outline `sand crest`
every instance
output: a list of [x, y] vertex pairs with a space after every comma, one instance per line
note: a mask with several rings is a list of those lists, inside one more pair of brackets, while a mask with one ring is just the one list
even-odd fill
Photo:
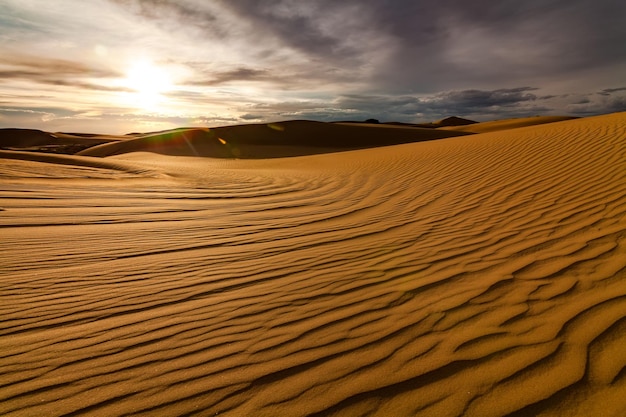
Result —
[[485, 133], [524, 127], [541, 125], [542, 124], [559, 122], [576, 119], [575, 117], [561, 116], [535, 116], [533, 117], [508, 119], [455, 126], [446, 126], [438, 128], [441, 130], [476, 133]]
[[[441, 140], [289, 158], [237, 160], [192, 157], [183, 146], [157, 155], [139, 138], [92, 148], [72, 161], [102, 161], [89, 166], [90, 176], [75, 175], [79, 165], [23, 158], [13, 152], [0, 176], [0, 414], [4, 416], [82, 415], [97, 416], [146, 415], [319, 416], [620, 416], [626, 414], [626, 197], [626, 112]], [[392, 140], [392, 129], [370, 128], [377, 140]], [[346, 143], [337, 129], [325, 137], [325, 143]], [[115, 166], [144, 168], [121, 177]], [[292, 131], [310, 131], [307, 122], [293, 122]], [[239, 129], [242, 147], [255, 144]], [[87, 154], [116, 155], [108, 158], [88, 158]], [[47, 176], [32, 173], [43, 164]]]
[[68, 133], [63, 133], [59, 132], [53, 133], [30, 129], [5, 128], [0, 130], [0, 150], [31, 151], [35, 151], [49, 153], [73, 154], [90, 147], [129, 138], [122, 136], [90, 134]]
[[303, 121], [288, 121], [268, 124], [254, 124], [201, 129], [181, 129], [137, 137], [131, 140], [97, 146], [81, 151], [80, 155], [104, 157], [132, 152], [142, 152], [146, 151], [169, 155], [186, 156], [204, 156], [226, 158], [242, 158], [251, 159], [296, 156], [324, 153], [431, 140], [467, 135], [467, 132], [443, 131], [432, 129], [380, 125], [371, 126]]

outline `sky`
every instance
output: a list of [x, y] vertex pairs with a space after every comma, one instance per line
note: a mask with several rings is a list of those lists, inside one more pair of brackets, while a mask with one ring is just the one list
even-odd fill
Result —
[[454, 115], [479, 121], [538, 115], [585, 116], [626, 110], [626, 2], [619, 0], [222, 0], [0, 0], [0, 128], [13, 127], [60, 131], [120, 134], [192, 126], [214, 126], [298, 119], [326, 121], [377, 119], [383, 121], [428, 122]]

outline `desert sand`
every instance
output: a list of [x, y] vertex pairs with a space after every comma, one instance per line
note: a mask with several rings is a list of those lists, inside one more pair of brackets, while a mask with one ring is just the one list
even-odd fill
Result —
[[448, 130], [461, 132], [484, 133], [529, 126], [534, 126], [542, 124], [575, 119], [574, 117], [560, 116], [534, 116], [536, 117], [518, 118], [490, 121], [457, 126], [445, 126], [438, 128], [442, 130]]
[[0, 157], [0, 416], [228, 415], [245, 416], [626, 416], [626, 112], [579, 119], [505, 125], [491, 132], [474, 134], [452, 130], [340, 125], [331, 127], [300, 121], [273, 125], [216, 129], [193, 129], [106, 139], [74, 156], [3, 150]]

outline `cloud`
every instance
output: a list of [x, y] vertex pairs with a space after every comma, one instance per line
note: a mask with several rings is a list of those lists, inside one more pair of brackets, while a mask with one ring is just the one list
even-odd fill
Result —
[[[118, 116], [125, 112], [147, 123], [175, 123], [166, 116], [142, 115], [140, 109], [117, 110], [115, 105], [132, 105], [122, 93], [129, 88], [117, 88], [124, 68], [140, 57], [170, 70], [175, 86], [162, 94], [166, 105], [160, 112], [180, 116], [180, 121], [237, 122], [301, 118], [331, 120], [371, 118], [412, 122], [435, 120], [452, 114], [481, 120], [539, 114], [591, 114], [623, 108], [623, 75], [626, 71], [626, 54], [621, 54], [626, 28], [621, 21], [626, 12], [626, 2], [611, 0], [596, 4], [586, 0], [544, 1], [441, 0], [435, 3], [410, 0], [270, 0], [99, 0], [76, 7], [72, 0], [59, 0], [40, 7], [37, 2], [5, 0], [0, 3], [0, 97], [6, 97], [5, 107], [30, 109], [58, 106], [79, 111], [62, 120], [79, 119], [86, 114], [102, 114], [89, 119], [129, 125], [131, 118]], [[31, 91], [31, 97], [7, 97]]]
[[[580, 116], [588, 116], [609, 113], [626, 111], [626, 94], [616, 95], [603, 95], [599, 96], [591, 94], [580, 100], [570, 103], [566, 107], [568, 113]], [[616, 91], [622, 91], [626, 89], [619, 89]]]
[[341, 97], [337, 102], [341, 107], [368, 112], [370, 114], [375, 113], [377, 109], [385, 109], [385, 117], [393, 120], [404, 121], [432, 120], [444, 116], [456, 115], [461, 116], [479, 116], [483, 118], [505, 115], [513, 115], [517, 116], [534, 114], [540, 111], [551, 111], [549, 107], [534, 103], [540, 99], [532, 92], [538, 89], [533, 87], [516, 87], [518, 88], [487, 90], [479, 90], [475, 89], [443, 92], [431, 95], [416, 97], [418, 96], [365, 96], [353, 95]]
[[18, 54], [7, 54], [0, 65], [0, 79], [4, 82], [15, 80], [23, 80], [43, 84], [72, 87], [89, 90], [110, 91], [127, 91], [123, 88], [116, 88], [93, 82], [86, 81], [85, 79], [107, 79], [118, 77], [119, 73], [100, 67], [90, 66], [80, 62], [70, 60], [40, 57]]
[[277, 69], [253, 68], [243, 66], [224, 71], [204, 70], [198, 77], [186, 79], [185, 86], [207, 87], [213, 87], [226, 84], [233, 86], [254, 83], [260, 88], [275, 93], [277, 88], [283, 91], [309, 91], [326, 88], [330, 90], [339, 86], [344, 89], [354, 86], [355, 80], [347, 73], [336, 73], [331, 70], [325, 71], [302, 65], [290, 65], [292, 66]]
[[[293, 118], [320, 120], [325, 121], [378, 119], [382, 121], [423, 122], [436, 120], [453, 115], [472, 118], [478, 121], [551, 114], [560, 115], [592, 115], [626, 110], [626, 94], [608, 97], [591, 94], [539, 95], [540, 88], [524, 86], [520, 87], [489, 90], [472, 89], [447, 91], [429, 95], [389, 95], [345, 94], [328, 101], [309, 101], [303, 102], [291, 101], [255, 104], [239, 108], [241, 121], [264, 121], [268, 122]], [[615, 92], [626, 90], [619, 88]]]
[[219, 72], [210, 74], [211, 78], [205, 79], [191, 80], [187, 82], [188, 85], [203, 86], [213, 86], [231, 82], [270, 81], [277, 78], [277, 77], [267, 70], [244, 67], [239, 67], [232, 70]]
[[[231, 68], [219, 74], [220, 65], [206, 58], [206, 73], [197, 75], [208, 85], [221, 82], [221, 75], [230, 81], [265, 80], [275, 84], [273, 73], [300, 74], [301, 88], [311, 88], [305, 81], [310, 78], [322, 80], [321, 85], [350, 81], [351, 86], [363, 89], [366, 84], [393, 92], [430, 93], [451, 89], [466, 89], [471, 86], [493, 87], [494, 83], [505, 84], [514, 78], [526, 83], [541, 84], [566, 73], [574, 86], [586, 70], [616, 65], [626, 66], [626, 55], [614, 53], [622, 47], [626, 32], [618, 17], [626, 14], [626, 6], [622, 1], [608, 0], [599, 5], [583, 0], [575, 0], [565, 3], [530, 0], [523, 2], [507, 2], [447, 0], [426, 4], [409, 0], [319, 0], [312, 2], [288, 0], [265, 1], [249, 0], [204, 2], [196, 0], [110, 0], [115, 4], [147, 20], [165, 24], [175, 37], [182, 33], [201, 38], [209, 50], [216, 41], [227, 46], [233, 53], [217, 58]], [[241, 78], [234, 77], [239, 68], [253, 69], [261, 66], [267, 74], [239, 74]], [[590, 84], [600, 81], [585, 73], [584, 80]], [[298, 78], [288, 79], [297, 90]], [[568, 81], [561, 76], [559, 82]]]
[[192, 43], [201, 44], [194, 62], [186, 62], [203, 84], [214, 85], [223, 79], [248, 81], [263, 80], [275, 84], [287, 75], [292, 86], [288, 88], [310, 87], [308, 80], [314, 79], [319, 81], [318, 85], [326, 85], [339, 82], [351, 82], [369, 77], [379, 61], [386, 57], [390, 38], [387, 34], [376, 29], [375, 18], [371, 14], [374, 10], [354, 1], [339, 2], [326, 0], [311, 2], [278, 1], [266, 2], [241, 0], [236, 2], [226, 1], [203, 2], [199, 1], [141, 0], [109, 0], [149, 22], [156, 22], [171, 29], [174, 37], [185, 38], [185, 44]]
[[596, 94], [598, 94], [608, 96], [606, 95], [610, 95], [613, 93], [622, 91], [626, 91], [626, 87], [619, 87], [617, 88], [610, 88], [604, 89], [601, 91]]
[[452, 115], [477, 117], [483, 119], [502, 117], [520, 117], [549, 112], [554, 110], [533, 92], [538, 89], [533, 87], [519, 87], [510, 89], [478, 90], [474, 89], [444, 92], [426, 96], [347, 94], [341, 95], [331, 101], [262, 103], [238, 109], [243, 113], [242, 120], [272, 121], [289, 118], [307, 118], [326, 121], [349, 120], [362, 120], [372, 117], [386, 121], [417, 122], [431, 121]]
[[122, 109], [102, 109], [105, 111], [78, 111], [61, 107], [39, 108], [15, 107], [0, 107], [0, 128], [35, 128], [50, 132], [69, 131], [91, 133], [123, 134], [131, 132], [145, 132], [169, 129], [184, 126], [215, 126], [239, 123], [239, 119], [220, 116], [191, 117], [174, 115], [144, 114], [133, 114]]
[[[218, 18], [219, 9], [215, 10], [202, 2], [163, 0], [109, 0], [110, 2], [130, 11], [146, 19], [162, 22], [174, 22], [167, 27], [181, 31], [187, 30], [191, 27], [197, 27], [214, 35], [224, 35], [223, 26]], [[179, 23], [185, 23], [181, 26]]]
[[513, 107], [518, 106], [522, 103], [537, 100], [537, 96], [529, 91], [537, 90], [537, 88], [531, 87], [520, 87], [509, 89], [498, 89], [489, 91], [472, 89], [471, 90], [455, 91], [440, 93], [426, 99], [422, 101], [433, 108], [457, 108], [474, 113], [478, 110], [482, 110], [495, 107]]
[[4, 71], [0, 70], [0, 78], [6, 81], [12, 79], [18, 79], [50, 85], [70, 87], [86, 90], [118, 92], [129, 92], [134, 90], [123, 87], [112, 87], [94, 83], [86, 82], [71, 78], [57, 78], [43, 71], [35, 71], [13, 70]]
[[32, 107], [34, 108], [18, 107], [4, 107], [0, 105], [0, 128], [41, 128], [54, 120], [63, 117], [72, 117], [78, 113], [70, 110], [58, 107], [42, 108]]
[[26, 68], [33, 73], [40, 73], [45, 72], [52, 75], [75, 76], [90, 75], [96, 77], [107, 77], [119, 75], [109, 69], [95, 68], [78, 61], [21, 54], [8, 54], [3, 57], [2, 65], [5, 66], [20, 68]]
[[[282, 45], [301, 52], [310, 57], [321, 57], [326, 62], [342, 62], [353, 59], [362, 54], [367, 47], [366, 43], [370, 37], [371, 27], [367, 24], [371, 17], [367, 6], [358, 8], [358, 4], [350, 1], [342, 2], [323, 0], [312, 2], [298, 2], [281, 0], [272, 2], [261, 2], [253, 0], [241, 0], [236, 2], [224, 2], [224, 6], [236, 13], [238, 17], [250, 23], [258, 32], [269, 34], [280, 40]], [[362, 35], [361, 42], [354, 42], [354, 38]]]
[[511, 77], [523, 77], [530, 81], [543, 80], [557, 74], [572, 74], [578, 71], [626, 61], [626, 55], [614, 53], [623, 48], [626, 30], [619, 22], [626, 13], [626, 4], [616, 0], [603, 1], [602, 6], [585, 0], [574, 0], [566, 3], [531, 0], [522, 2], [506, 1], [496, 3], [486, 0], [469, 2], [461, 0], [442, 0], [427, 6], [416, 4], [392, 7], [396, 2], [377, 2], [380, 17], [393, 31], [398, 42], [397, 54], [387, 74], [408, 62], [414, 63], [408, 69], [402, 81], [417, 81], [424, 76], [440, 85], [454, 83], [454, 78], [479, 84], [483, 82], [510, 82]]

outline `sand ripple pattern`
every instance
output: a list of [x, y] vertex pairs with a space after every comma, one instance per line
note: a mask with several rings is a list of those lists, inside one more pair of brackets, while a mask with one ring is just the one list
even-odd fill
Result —
[[9, 416], [231, 415], [236, 416], [438, 416], [623, 415], [626, 408], [626, 117], [625, 113], [433, 142], [296, 158], [253, 161], [217, 161], [195, 158], [157, 157], [148, 168], [162, 170], [165, 178], [72, 181], [41, 178], [28, 183], [3, 180], [0, 198], [0, 415]]

